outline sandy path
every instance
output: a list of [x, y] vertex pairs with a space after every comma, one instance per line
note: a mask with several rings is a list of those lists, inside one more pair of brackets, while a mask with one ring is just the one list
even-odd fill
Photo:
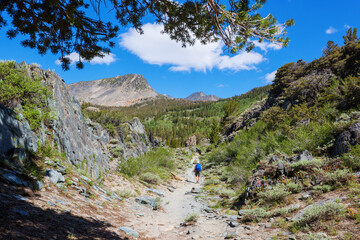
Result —
[[[176, 187], [175, 191], [171, 192], [165, 189], [166, 196], [162, 198], [162, 208], [158, 211], [154, 211], [142, 208], [145, 212], [145, 216], [138, 218], [137, 224], [135, 224], [145, 238], [146, 239], [224, 239], [224, 232], [232, 230], [227, 227], [225, 220], [213, 213], [208, 213], [203, 210], [208, 207], [199, 200], [195, 198], [196, 194], [187, 194], [185, 193], [190, 192], [193, 187], [200, 188], [201, 184], [195, 183], [195, 177], [193, 172], [193, 168], [191, 165], [182, 176], [186, 181], [175, 181], [171, 184]], [[182, 226], [179, 224], [183, 223], [186, 216], [193, 213], [197, 213], [200, 218], [196, 224], [188, 226]]]

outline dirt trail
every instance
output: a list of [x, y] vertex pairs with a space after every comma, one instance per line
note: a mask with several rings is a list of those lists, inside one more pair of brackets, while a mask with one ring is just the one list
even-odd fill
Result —
[[[200, 189], [202, 180], [198, 183], [195, 183], [195, 177], [193, 172], [193, 168], [191, 165], [182, 176], [186, 181], [175, 181], [171, 184], [177, 189], [173, 192], [166, 190], [166, 195], [162, 199], [162, 208], [158, 211], [153, 211], [144, 209], [146, 212], [143, 217], [137, 218], [137, 221], [133, 223], [146, 239], [224, 239], [224, 232], [232, 230], [227, 227], [225, 219], [215, 213], [208, 213], [203, 210], [208, 208], [199, 198], [195, 199], [198, 194], [190, 194], [191, 188]], [[181, 224], [188, 215], [193, 213], [198, 214], [199, 219], [195, 224], [187, 226], [181, 226]]]

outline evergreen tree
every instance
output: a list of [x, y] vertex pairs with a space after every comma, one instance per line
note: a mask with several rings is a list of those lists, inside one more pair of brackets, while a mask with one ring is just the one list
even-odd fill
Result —
[[215, 144], [217, 144], [220, 138], [219, 131], [219, 125], [215, 118], [211, 124], [211, 128], [209, 136], [210, 142], [210, 143]]
[[[286, 33], [286, 28], [294, 24], [293, 19], [281, 24], [270, 14], [264, 17], [257, 12], [267, 0], [228, 0], [226, 6], [215, 0], [188, 0], [183, 3], [171, 0], [129, 0], [125, 1], [115, 0], [1, 0], [0, 4], [0, 29], [8, 24], [4, 16], [7, 15], [11, 20], [11, 28], [7, 30], [7, 37], [12, 39], [20, 34], [26, 38], [20, 42], [23, 46], [35, 49], [42, 55], [50, 51], [54, 54], [61, 54], [62, 69], [69, 69], [70, 59], [65, 56], [76, 51], [79, 55], [76, 68], [83, 68], [83, 60], [87, 61], [97, 57], [102, 57], [110, 52], [110, 48], [116, 44], [111, 40], [117, 37], [120, 26], [130, 26], [143, 34], [142, 21], [145, 16], [150, 15], [154, 18], [156, 22], [164, 26], [163, 32], [169, 35], [171, 39], [181, 42], [184, 46], [194, 44], [196, 38], [205, 44], [220, 39], [234, 52], [245, 47], [249, 52], [254, 46], [253, 39], [257, 39], [261, 42], [265, 40], [277, 43], [284, 46], [288, 44], [289, 39], [284, 37]], [[116, 16], [107, 16], [107, 20], [112, 17], [117, 19], [116, 23], [103, 21], [100, 14], [105, 6], [110, 8], [107, 14], [112, 14]], [[92, 6], [95, 11], [95, 15], [88, 9]]]

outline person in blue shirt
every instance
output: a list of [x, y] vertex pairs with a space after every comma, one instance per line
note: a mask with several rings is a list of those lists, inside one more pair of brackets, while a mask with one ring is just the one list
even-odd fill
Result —
[[196, 163], [194, 169], [196, 181], [196, 183], [199, 183], [200, 181], [200, 173], [202, 170], [201, 164], [200, 163], [198, 158], [196, 161]]

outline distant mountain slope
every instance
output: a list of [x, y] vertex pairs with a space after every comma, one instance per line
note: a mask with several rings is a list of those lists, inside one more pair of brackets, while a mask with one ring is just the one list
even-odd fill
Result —
[[92, 104], [106, 106], [128, 106], [143, 102], [147, 100], [155, 98], [160, 96], [148, 83], [145, 78], [141, 75], [135, 74], [129, 74], [122, 76], [118, 76], [111, 78], [102, 79], [91, 81], [84, 82], [80, 82], [68, 85], [69, 90], [72, 95], [76, 97], [82, 102], [88, 102]]
[[207, 95], [203, 92], [202, 91], [200, 92], [196, 92], [188, 96], [186, 99], [192, 101], [216, 101], [222, 99], [214, 95]]

